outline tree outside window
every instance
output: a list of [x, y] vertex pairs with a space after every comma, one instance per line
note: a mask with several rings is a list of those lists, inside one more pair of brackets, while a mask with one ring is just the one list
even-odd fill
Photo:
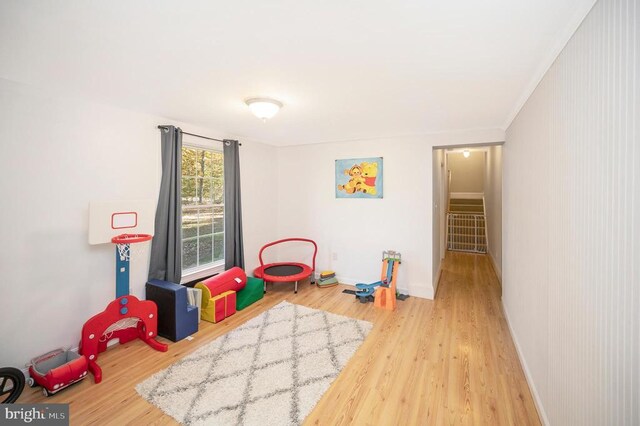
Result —
[[223, 152], [195, 147], [183, 146], [182, 153], [182, 261], [183, 275], [194, 271], [212, 267], [224, 262], [224, 192], [223, 169]]

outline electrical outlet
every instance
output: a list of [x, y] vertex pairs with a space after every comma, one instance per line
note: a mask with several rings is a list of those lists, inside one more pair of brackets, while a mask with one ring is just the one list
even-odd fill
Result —
[[332, 255], [332, 260], [336, 261], [338, 260], [338, 256], [336, 252], [333, 252]]

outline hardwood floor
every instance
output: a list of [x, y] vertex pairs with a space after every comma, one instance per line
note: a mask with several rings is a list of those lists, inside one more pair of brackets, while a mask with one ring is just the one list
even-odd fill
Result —
[[103, 369], [103, 382], [96, 386], [91, 377], [48, 399], [38, 389], [26, 389], [18, 402], [70, 403], [71, 425], [176, 424], [173, 420], [138, 396], [133, 387], [142, 380], [283, 300], [373, 322], [374, 329], [305, 421], [305, 425], [439, 425], [443, 424], [506, 425], [541, 424], [501, 309], [499, 285], [487, 256], [448, 252], [435, 302], [413, 297], [399, 303], [395, 313], [375, 309], [372, 304], [359, 304], [352, 296], [340, 293], [345, 286], [320, 289], [304, 283], [296, 296], [288, 284], [271, 287], [265, 298], [219, 324], [200, 323], [200, 330], [191, 341], [172, 342], [167, 353], [153, 351], [140, 341], [115, 346], [100, 355], [99, 363]]

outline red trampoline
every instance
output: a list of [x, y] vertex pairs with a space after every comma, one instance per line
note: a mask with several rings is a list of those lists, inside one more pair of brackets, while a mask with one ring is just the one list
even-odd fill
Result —
[[[264, 291], [266, 294], [266, 286], [267, 282], [295, 282], [294, 291], [297, 294], [297, 289], [298, 281], [311, 277], [311, 284], [315, 282], [314, 278], [315, 262], [317, 251], [317, 245], [313, 240], [301, 238], [288, 238], [269, 243], [262, 247], [259, 253], [260, 266], [254, 270], [254, 277], [264, 279]], [[314, 248], [312, 266], [301, 263], [293, 262], [283, 262], [264, 264], [262, 257], [262, 253], [267, 248], [281, 243], [293, 241], [307, 242], [313, 244]]]

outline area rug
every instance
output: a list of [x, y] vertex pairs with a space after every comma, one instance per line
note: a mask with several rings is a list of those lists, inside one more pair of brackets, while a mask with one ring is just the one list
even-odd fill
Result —
[[137, 385], [136, 390], [144, 398], [181, 423], [188, 425], [300, 425], [364, 340], [372, 327], [371, 323], [285, 302], [281, 303], [217, 339]]

